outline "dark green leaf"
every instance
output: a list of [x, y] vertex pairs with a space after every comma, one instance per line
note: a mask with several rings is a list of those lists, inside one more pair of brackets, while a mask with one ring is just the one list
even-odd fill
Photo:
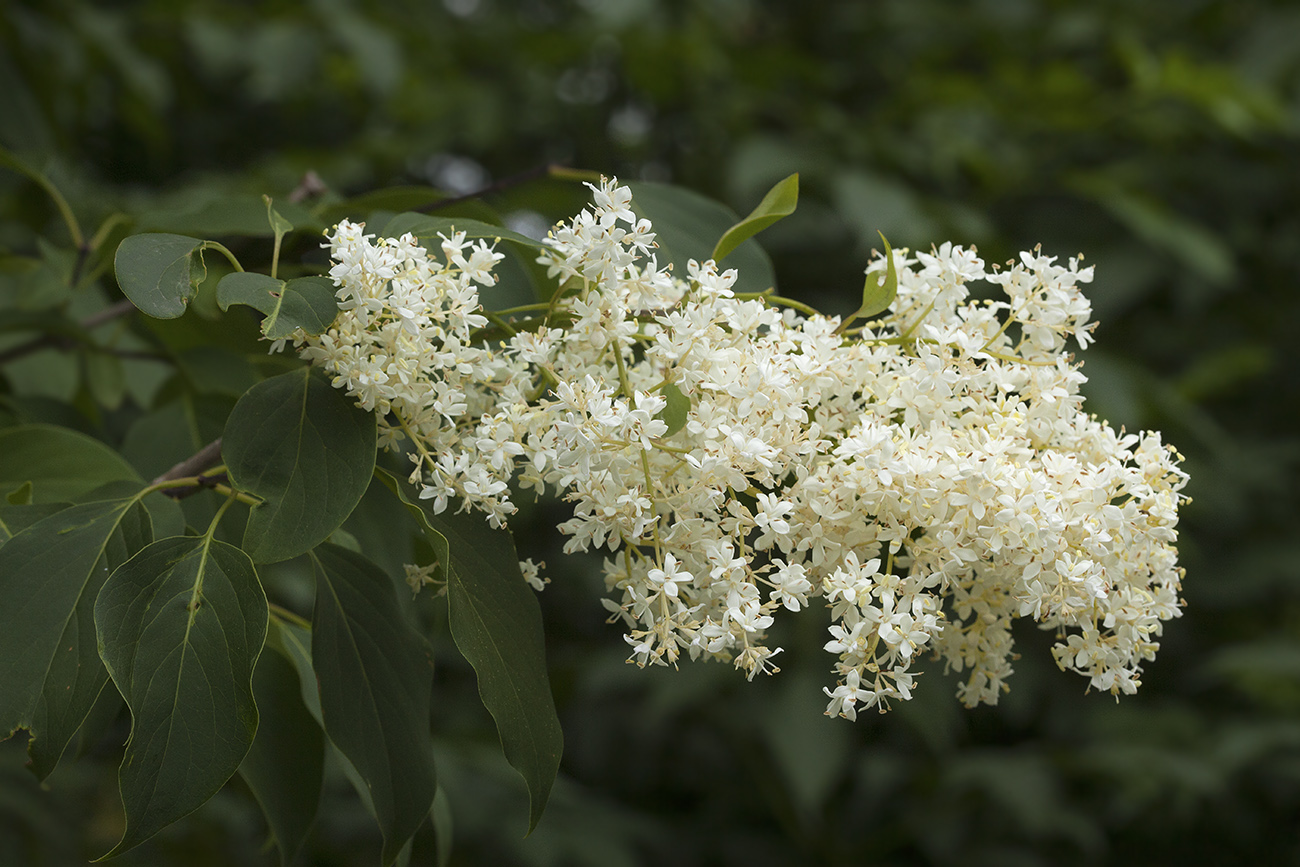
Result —
[[716, 261], [720, 261], [742, 243], [795, 211], [798, 200], [798, 173], [790, 175], [772, 187], [759, 204], [748, 216], [728, 229], [718, 241], [711, 256]]
[[177, 366], [194, 391], [200, 394], [212, 394], [238, 398], [259, 382], [262, 378], [244, 355], [223, 347], [208, 345], [202, 345], [184, 349], [176, 354]]
[[106, 567], [101, 561], [109, 540], [135, 498], [76, 505], [32, 524], [0, 547], [0, 598], [5, 599], [0, 615], [0, 735], [7, 736], [21, 726], [30, 728], [36, 706], [64, 648], [60, 641], [76, 618], [78, 606], [92, 577], [101, 579]]
[[111, 411], [120, 408], [126, 392], [125, 373], [121, 359], [111, 354], [91, 350], [83, 353], [85, 383], [90, 394], [99, 406]]
[[436, 860], [437, 867], [446, 867], [450, 860], [452, 850], [454, 830], [453, 815], [446, 794], [440, 786], [431, 811], [431, 820], [435, 834]]
[[[657, 183], [635, 182], [628, 185], [633, 191], [632, 209], [638, 214], [651, 220], [656, 235], [657, 255], [660, 266], [671, 261], [676, 275], [685, 280], [689, 259], [702, 262], [712, 257], [713, 249], [709, 239], [720, 238], [738, 221], [737, 215], [723, 204], [685, 189]], [[763, 292], [775, 286], [775, 277], [770, 258], [751, 238], [736, 248], [728, 264], [738, 270], [738, 277], [734, 289], [738, 292]]]
[[97, 595], [111, 572], [152, 541], [149, 515], [140, 507], [127, 510], [118, 526], [109, 538], [103, 555], [92, 571], [59, 640], [49, 673], [33, 712], [31, 729], [34, 734], [28, 745], [31, 771], [43, 781], [55, 768], [66, 749], [89, 714], [108, 681], [108, 674], [100, 658], [94, 619], [94, 605]]
[[364, 215], [377, 211], [398, 212], [412, 211], [449, 198], [450, 194], [440, 189], [428, 186], [417, 186], [411, 185], [384, 188], [367, 192], [329, 206], [324, 213], [326, 219], [331, 222], [351, 216]]
[[[256, 194], [232, 194], [208, 189], [191, 191], [187, 195], [187, 201], [180, 207], [151, 211], [140, 216], [139, 226], [144, 230], [163, 229], [211, 238], [229, 236], [256, 237], [273, 237], [275, 230], [268, 222], [267, 210], [263, 201]], [[306, 208], [293, 202], [282, 201], [277, 209], [287, 221], [301, 229], [322, 227]]]
[[259, 719], [250, 681], [267, 632], [268, 606], [250, 559], [236, 547], [208, 538], [180, 537], [154, 542], [113, 573], [97, 599], [94, 612], [103, 660], [132, 713], [132, 731], [119, 773], [119, 784], [126, 813], [126, 830], [107, 858], [133, 847], [206, 802], [235, 773], [253, 741]]
[[392, 582], [382, 570], [361, 555], [327, 543], [312, 553], [317, 589], [312, 646], [313, 665], [319, 681], [321, 707], [328, 736], [362, 777], [384, 837], [383, 864], [390, 864], [425, 820], [437, 791], [429, 732], [429, 715], [432, 663], [427, 644], [405, 623]]
[[861, 307], [852, 315], [856, 319], [869, 318], [887, 310], [894, 300], [897, 294], [898, 280], [891, 247], [885, 236], [881, 234], [885, 249], [886, 273], [878, 276], [878, 272], [868, 273], [864, 285]]
[[[285, 866], [293, 860], [314, 823], [321, 795], [325, 751], [324, 734], [304, 703], [301, 694], [302, 686], [293, 650], [285, 646], [284, 634], [290, 627], [272, 619], [266, 642], [267, 651], [261, 654], [252, 680], [259, 716], [259, 727], [251, 748], [239, 769], [261, 806]], [[312, 676], [311, 688], [315, 692], [315, 682]]]
[[667, 430], [663, 436], [670, 437], [683, 428], [687, 422], [691, 406], [691, 400], [672, 382], [663, 384], [661, 391], [667, 402], [665, 408], [656, 416], [665, 422]]
[[36, 503], [68, 501], [92, 490], [109, 481], [118, 480], [139, 481], [139, 477], [130, 465], [115, 451], [100, 441], [71, 429], [45, 424], [33, 424], [0, 429], [0, 492], [7, 493], [27, 481], [33, 482], [32, 499]]
[[228, 420], [223, 441], [223, 452], [231, 479], [237, 487], [261, 497], [265, 502], [251, 510], [243, 545], [256, 562], [276, 562], [304, 553], [328, 537], [350, 514], [366, 491], [374, 467], [377, 433], [375, 416], [358, 408], [344, 395], [306, 367], [267, 380], [250, 389], [237, 403]]
[[120, 288], [138, 309], [156, 318], [171, 319], [182, 315], [195, 290], [206, 274], [201, 255], [202, 240], [182, 235], [162, 233], [145, 233], [126, 237], [118, 247], [115, 258], [115, 271]]
[[64, 510], [69, 507], [69, 503], [21, 504], [0, 504], [0, 545], [38, 521]]
[[512, 538], [506, 530], [492, 530], [481, 515], [460, 513], [451, 508], [440, 515], [433, 514], [430, 502], [410, 500], [396, 478], [381, 469], [378, 474], [418, 518], [446, 576], [452, 634], [458, 648], [476, 671], [481, 699], [495, 720], [505, 756], [524, 779], [530, 794], [530, 833], [540, 819], [556, 775], [563, 746], [563, 736], [553, 702], [545, 660], [545, 648], [540, 607], [522, 575]]
[[338, 312], [338, 308], [334, 285], [330, 279], [322, 277], [307, 277], [284, 281], [261, 274], [246, 272], [234, 272], [223, 277], [217, 288], [217, 301], [222, 310], [226, 310], [233, 304], [249, 305], [265, 315], [261, 325], [263, 335], [269, 339], [281, 339], [300, 329], [310, 334], [320, 334], [329, 328]]
[[381, 233], [381, 237], [399, 237], [408, 232], [421, 241], [433, 241], [435, 248], [441, 234], [449, 237], [455, 232], [464, 232], [468, 239], [508, 240], [523, 246], [540, 250], [546, 248], [542, 242], [506, 228], [463, 217], [438, 217], [412, 212], [399, 214], [387, 223]]

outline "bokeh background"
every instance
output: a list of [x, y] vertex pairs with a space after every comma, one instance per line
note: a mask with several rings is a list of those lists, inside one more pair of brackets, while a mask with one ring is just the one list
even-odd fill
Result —
[[[559, 554], [546, 507], [523, 516], [519, 547], [546, 558], [554, 581], [543, 595], [551, 673], [568, 745], [543, 825], [525, 841], [526, 800], [475, 697], [472, 674], [448, 651], [435, 680], [437, 751], [455, 826], [455, 865], [927, 864], [994, 865], [1300, 863], [1300, 523], [1297, 499], [1300, 291], [1300, 6], [1268, 0], [1023, 0], [785, 3], [742, 0], [505, 0], [250, 2], [203, 0], [8, 0], [0, 5], [0, 143], [45, 169], [81, 213], [188, 213], [232, 192], [288, 197], [310, 171], [341, 197], [404, 184], [463, 194], [550, 163], [684, 185], [747, 212], [775, 180], [800, 172], [799, 211], [761, 236], [783, 293], [836, 313], [851, 310], [877, 230], [914, 249], [953, 239], [998, 262], [1034, 245], [1095, 264], [1096, 344], [1084, 356], [1091, 409], [1117, 426], [1158, 429], [1183, 452], [1192, 477], [1180, 545], [1187, 571], [1184, 617], [1172, 623], [1139, 695], [1116, 702], [1051, 663], [1050, 636], [1023, 628], [1012, 691], [998, 708], [960, 709], [939, 666], [931, 665], [912, 702], [852, 724], [822, 717], [829, 664], [814, 618], [783, 638], [782, 673], [753, 685], [722, 665], [640, 672], [599, 604], [594, 564]], [[79, 864], [111, 845], [120, 826], [110, 744], [37, 786], [23, 768], [21, 743], [0, 744], [0, 863]], [[200, 811], [119, 864], [274, 864], [255, 803], [237, 780]], [[373, 864], [379, 840], [360, 804], [336, 775], [301, 864]], [[38, 235], [60, 236], [58, 215], [39, 188], [15, 173], [0, 173], [0, 257], [39, 255]], [[573, 189], [540, 181], [505, 187], [486, 201], [520, 226], [544, 226], [581, 201]], [[412, 863], [433, 863], [434, 841], [419, 836]]]

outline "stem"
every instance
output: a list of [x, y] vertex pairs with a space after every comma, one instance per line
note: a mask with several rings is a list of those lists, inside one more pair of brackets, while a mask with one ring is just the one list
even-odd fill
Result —
[[550, 164], [544, 164], [498, 180], [476, 191], [462, 195], [442, 199], [411, 210], [427, 212], [441, 209], [467, 201], [473, 200], [520, 185], [529, 181], [550, 176], [552, 171], [556, 167]]
[[311, 622], [297, 614], [275, 603], [268, 603], [271, 615], [275, 618], [309, 630], [312, 626]]
[[272, 279], [276, 279], [283, 235], [277, 231], [274, 239], [273, 256], [269, 275]]
[[759, 293], [738, 293], [734, 296], [739, 300], [749, 300], [760, 299], [766, 303], [789, 307], [810, 316], [822, 316], [821, 312], [811, 306], [795, 300], [766, 292]]
[[242, 272], [245, 270], [232, 252], [219, 242], [209, 240], [202, 243], [201, 247], [204, 249], [213, 249], [223, 254], [233, 266], [236, 271]]
[[[0, 365], [18, 358], [51, 347], [68, 349], [75, 344], [76, 339], [66, 335], [46, 334], [0, 352]], [[89, 331], [105, 323], [133, 312], [137, 308], [128, 300], [122, 300], [82, 320], [77, 326], [84, 331]]]
[[151, 484], [155, 485], [184, 478], [197, 476], [214, 467], [220, 462], [222, 446], [222, 438], [217, 438], [192, 456], [175, 465], [165, 473], [155, 478]]
[[93, 250], [99, 249], [107, 239], [111, 231], [118, 225], [122, 223], [129, 223], [131, 219], [128, 215], [120, 212], [111, 215], [103, 221], [96, 233], [91, 240], [88, 246]]

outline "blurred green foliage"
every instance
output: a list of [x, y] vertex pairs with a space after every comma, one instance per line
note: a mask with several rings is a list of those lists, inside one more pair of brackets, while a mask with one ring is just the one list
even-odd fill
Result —
[[[567, 738], [564, 765], [543, 825], [527, 840], [501, 817], [526, 815], [523, 791], [501, 760], [469, 670], [449, 660], [434, 683], [440, 769], [457, 829], [453, 864], [1056, 864], [1300, 862], [1300, 510], [1298, 504], [1300, 365], [1287, 360], [1300, 314], [1300, 8], [1282, 0], [1156, 0], [1146, 3], [1029, 0], [840, 2], [806, 5], [745, 0], [446, 0], [430, 3], [11, 0], [0, 9], [0, 143], [47, 172], [88, 227], [120, 209], [134, 232], [188, 218], [216, 233], [264, 215], [230, 210], [232, 192], [287, 200], [311, 170], [336, 197], [405, 184], [464, 193], [549, 162], [689, 186], [746, 213], [780, 177], [801, 173], [800, 210], [763, 235], [782, 293], [839, 313], [851, 312], [877, 229], [898, 246], [975, 242], [993, 262], [1037, 243], [1063, 257], [1082, 251], [1099, 269], [1091, 293], [1100, 327], [1085, 360], [1093, 411], [1119, 425], [1159, 429], [1186, 454], [1193, 498], [1182, 526], [1186, 602], [1138, 696], [1117, 704], [1053, 670], [1045, 636], [1025, 634], [1012, 692], [998, 709], [960, 710], [942, 673], [927, 674], [913, 703], [855, 725], [820, 717], [827, 667], [816, 631], [786, 637], [781, 675], [752, 685], [720, 666], [637, 672], [598, 603], [593, 564], [564, 558], [517, 524], [520, 551], [545, 556], [555, 581], [543, 595], [550, 666]], [[103, 851], [121, 830], [112, 772], [126, 723], [120, 717], [107, 740], [40, 789], [21, 767], [21, 744], [0, 744], [0, 863], [70, 864]], [[72, 354], [51, 349], [9, 366], [0, 390], [0, 420], [57, 420], [121, 445], [130, 422], [163, 401], [143, 359], [119, 382]], [[84, 265], [69, 260], [67, 232], [48, 196], [22, 174], [0, 172], [0, 299], [18, 309]], [[272, 864], [250, 795], [236, 783], [193, 816], [119, 864]], [[365, 864], [378, 846], [367, 817], [336, 771], [303, 864]], [[186, 349], [205, 404], [226, 404], [245, 387], [252, 328], [222, 348]], [[519, 225], [545, 223], [571, 210], [573, 193], [538, 181], [503, 189], [488, 200]], [[182, 319], [156, 329], [176, 352], [196, 344]], [[83, 383], [115, 412], [88, 412], [76, 396]], [[285, 268], [316, 255], [308, 246], [286, 251]], [[414, 863], [433, 858], [433, 838], [420, 836]]]

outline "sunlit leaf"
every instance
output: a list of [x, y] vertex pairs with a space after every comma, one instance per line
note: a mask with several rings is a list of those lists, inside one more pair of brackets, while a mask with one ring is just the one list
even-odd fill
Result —
[[674, 383], [665, 383], [661, 391], [666, 400], [666, 405], [657, 417], [664, 421], [668, 429], [664, 435], [669, 437], [681, 430], [686, 425], [691, 407], [691, 400]]
[[796, 210], [798, 199], [798, 173], [791, 175], [774, 185], [749, 215], [726, 231], [716, 244], [711, 257], [716, 261], [720, 261], [746, 240], [767, 228]]
[[267, 631], [268, 606], [250, 559], [236, 547], [205, 537], [177, 537], [153, 543], [113, 573], [96, 600], [95, 616], [104, 662], [132, 712], [132, 731], [118, 776], [126, 817], [126, 830], [107, 857], [130, 849], [205, 803], [236, 771], [253, 741], [259, 720], [250, 681]]
[[869, 273], [865, 279], [861, 307], [853, 314], [854, 318], [863, 319], [869, 318], [887, 310], [897, 295], [898, 281], [895, 264], [890, 244], [882, 233], [881, 238], [885, 248], [884, 258], [886, 263], [886, 272], [882, 275], [877, 272]]

